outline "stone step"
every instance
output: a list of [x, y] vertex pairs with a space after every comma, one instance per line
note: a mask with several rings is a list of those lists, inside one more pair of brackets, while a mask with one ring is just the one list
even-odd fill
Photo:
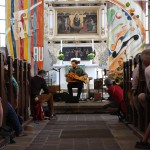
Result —
[[[59, 102], [55, 102], [54, 105], [55, 109], [55, 113], [60, 114], [80, 114], [85, 113], [83, 114], [87, 114], [91, 113], [89, 114], [102, 113], [106, 113], [110, 112], [110, 111], [110, 110], [108, 111], [103, 107], [109, 103], [109, 102], [105, 100], [99, 100], [97, 101], [79, 101], [79, 103], [71, 103]], [[117, 110], [116, 109], [112, 109], [111, 111], [113, 111]]]

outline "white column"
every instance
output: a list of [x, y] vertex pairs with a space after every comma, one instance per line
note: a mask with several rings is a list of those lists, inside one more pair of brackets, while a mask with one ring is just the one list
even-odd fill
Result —
[[105, 5], [101, 5], [100, 8], [100, 35], [102, 39], [108, 38], [107, 37], [107, 7]]
[[49, 11], [49, 36], [53, 36], [53, 10], [51, 8]]

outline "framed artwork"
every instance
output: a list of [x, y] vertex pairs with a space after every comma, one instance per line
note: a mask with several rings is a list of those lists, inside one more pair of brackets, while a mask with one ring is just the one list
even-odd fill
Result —
[[57, 24], [56, 31], [56, 35], [85, 35], [89, 34], [93, 35], [97, 35], [99, 34], [98, 30], [99, 24], [99, 8], [91, 8], [93, 9], [87, 8], [82, 8], [78, 9], [74, 8], [66, 9], [68, 8], [64, 8], [59, 9], [56, 9], [56, 26]]
[[92, 47], [63, 47], [62, 52], [65, 56], [64, 61], [70, 61], [72, 57], [73, 58], [81, 58], [81, 60], [88, 60], [88, 54], [92, 53]]

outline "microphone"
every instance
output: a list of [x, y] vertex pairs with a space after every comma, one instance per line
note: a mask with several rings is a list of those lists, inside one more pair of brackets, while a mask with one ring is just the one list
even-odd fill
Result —
[[57, 71], [57, 69], [56, 68], [52, 68], [52, 70]]

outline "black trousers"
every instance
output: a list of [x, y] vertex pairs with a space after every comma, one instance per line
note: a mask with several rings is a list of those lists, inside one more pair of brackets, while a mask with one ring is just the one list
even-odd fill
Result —
[[69, 82], [67, 86], [68, 87], [68, 91], [70, 96], [73, 97], [72, 87], [73, 88], [78, 88], [77, 98], [78, 97], [79, 99], [82, 91], [83, 86], [83, 82]]

